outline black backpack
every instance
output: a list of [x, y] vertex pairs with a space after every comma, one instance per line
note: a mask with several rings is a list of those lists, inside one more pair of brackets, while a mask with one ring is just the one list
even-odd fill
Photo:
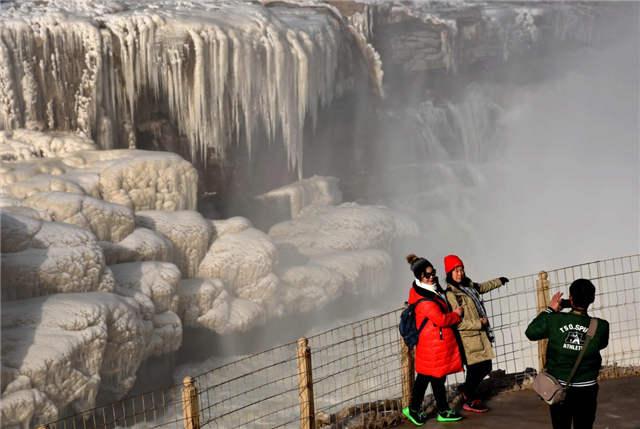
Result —
[[429, 301], [432, 299], [426, 298], [422, 298], [410, 305], [407, 304], [406, 308], [402, 312], [400, 316], [399, 331], [406, 345], [410, 349], [416, 346], [418, 342], [420, 333], [426, 324], [428, 320], [425, 316], [419, 328], [416, 327], [416, 315], [415, 310], [418, 304], [423, 301]]

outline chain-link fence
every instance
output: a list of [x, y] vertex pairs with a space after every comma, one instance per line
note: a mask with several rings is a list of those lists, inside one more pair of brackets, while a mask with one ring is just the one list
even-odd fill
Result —
[[[372, 421], [389, 425], [398, 419], [403, 393], [403, 350], [397, 327], [401, 308], [380, 315], [346, 325], [244, 358], [185, 380], [185, 384], [134, 397], [49, 424], [52, 429], [85, 429], [133, 426], [196, 429], [202, 426], [218, 428], [353, 427], [366, 427]], [[539, 369], [541, 358], [538, 344], [527, 339], [524, 334], [525, 327], [555, 292], [562, 291], [567, 297], [569, 284], [576, 278], [589, 278], [595, 283], [597, 290], [596, 300], [590, 313], [610, 321], [610, 343], [603, 353], [603, 366], [608, 367], [640, 367], [640, 254], [552, 270], [546, 273], [513, 278], [508, 284], [485, 295], [485, 302], [496, 337], [494, 367], [521, 381], [530, 373], [527, 369]], [[446, 378], [450, 390], [463, 380], [463, 373]]]

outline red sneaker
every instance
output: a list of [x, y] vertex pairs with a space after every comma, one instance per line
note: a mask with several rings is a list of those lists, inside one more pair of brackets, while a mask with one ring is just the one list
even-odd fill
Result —
[[480, 413], [485, 413], [489, 411], [489, 409], [484, 405], [482, 403], [479, 399], [475, 399], [477, 400], [468, 401], [464, 403], [462, 408], [467, 411], [471, 412]]

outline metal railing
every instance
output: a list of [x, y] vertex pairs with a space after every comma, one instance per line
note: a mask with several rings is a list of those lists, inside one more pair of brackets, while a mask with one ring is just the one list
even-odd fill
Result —
[[[371, 421], [391, 423], [399, 418], [399, 409], [406, 398], [413, 369], [407, 366], [410, 359], [403, 350], [397, 327], [401, 308], [249, 356], [185, 380], [184, 384], [133, 397], [48, 424], [49, 429], [86, 429], [134, 426], [147, 428], [162, 427], [193, 429], [200, 427], [225, 428], [285, 428], [342, 427], [355, 422], [365, 428]], [[511, 279], [508, 284], [485, 295], [485, 302], [496, 337], [494, 367], [521, 381], [542, 364], [544, 349], [524, 336], [524, 328], [557, 290], [568, 294], [568, 286], [576, 278], [589, 278], [596, 284], [597, 294], [591, 313], [610, 322], [610, 344], [603, 352], [603, 366], [607, 368], [640, 368], [640, 254], [557, 269]], [[446, 378], [449, 389], [463, 381], [463, 374], [459, 373]], [[615, 370], [608, 375], [619, 375], [621, 371]]]

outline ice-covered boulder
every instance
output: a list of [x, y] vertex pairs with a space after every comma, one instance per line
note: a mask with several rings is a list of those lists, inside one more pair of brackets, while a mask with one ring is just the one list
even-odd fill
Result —
[[146, 356], [159, 356], [173, 352], [179, 349], [182, 343], [182, 322], [178, 315], [172, 311], [167, 311], [153, 315], [153, 330], [151, 339], [146, 349]]
[[322, 307], [328, 303], [340, 297], [344, 293], [345, 280], [344, 276], [338, 272], [326, 267], [312, 263], [306, 265], [290, 267], [283, 272], [280, 276], [284, 291], [283, 296], [284, 306], [287, 311], [294, 313], [298, 312], [302, 313], [311, 311]]
[[380, 250], [361, 250], [359, 251], [337, 252], [315, 257], [311, 259], [311, 263], [319, 265], [327, 268], [334, 272], [341, 274], [345, 280], [344, 284], [345, 292], [357, 294], [364, 294], [373, 295], [380, 292], [389, 284], [392, 266], [391, 256], [386, 251]]
[[257, 229], [250, 228], [237, 233], [228, 233], [214, 241], [200, 265], [198, 272], [198, 277], [220, 279], [236, 296], [248, 299], [261, 304], [275, 299], [278, 288], [278, 281], [272, 273], [274, 265], [277, 261], [277, 252], [276, 248], [268, 236]]
[[171, 311], [175, 313], [178, 309], [178, 302], [177, 289], [181, 276], [179, 269], [172, 263], [152, 261], [146, 262], [135, 262], [110, 265], [116, 284], [115, 292], [120, 295], [133, 297], [149, 315]]
[[82, 294], [59, 294], [14, 302], [11, 306], [3, 306], [2, 317], [2, 337], [3, 395], [1, 405], [4, 428], [18, 423], [25, 427], [30, 426], [33, 415], [27, 411], [32, 410], [42, 418], [55, 418], [57, 413], [69, 407], [76, 413], [95, 406], [95, 399], [99, 388], [121, 396], [132, 387], [137, 369], [141, 362], [149, 335], [145, 331], [137, 308], [126, 303], [123, 299], [108, 293], [86, 293]]
[[228, 293], [224, 288], [222, 281], [215, 279], [194, 278], [181, 280], [178, 288], [179, 300], [179, 309], [178, 313], [181, 319], [186, 326], [195, 327], [203, 327], [220, 333], [224, 333], [228, 324], [230, 301], [231, 299]]
[[212, 224], [196, 211], [179, 211], [175, 212], [159, 211], [138, 211], [136, 215], [136, 225], [156, 231], [167, 237], [173, 245], [174, 251], [174, 261], [181, 271], [184, 277], [191, 278], [196, 276], [199, 265], [207, 252], [212, 235]]
[[[302, 254], [310, 256], [339, 251], [374, 249], [388, 249], [393, 240], [398, 237], [397, 222], [393, 212], [389, 209], [372, 206], [364, 206], [353, 203], [345, 203], [338, 206], [310, 206], [303, 210], [296, 219], [274, 225], [269, 232], [269, 236], [278, 244], [289, 244], [298, 249]], [[409, 228], [405, 225], [400, 232], [404, 233]]]
[[37, 158], [45, 158], [58, 157], [78, 151], [96, 149], [95, 145], [92, 140], [74, 133], [64, 132], [54, 132], [44, 133], [36, 131], [24, 129], [17, 129], [12, 131], [8, 130], [0, 133], [0, 158], [4, 161], [16, 161], [27, 160]]
[[[103, 253], [92, 233], [71, 225], [51, 222], [42, 222], [37, 232], [31, 237], [29, 246], [20, 251], [1, 254], [2, 300], [24, 299], [48, 294], [66, 292], [112, 291], [114, 287], [113, 278], [110, 271], [105, 266]], [[16, 236], [26, 238], [25, 234], [20, 232]]]
[[110, 162], [100, 173], [99, 184], [102, 197], [106, 201], [127, 206], [136, 211], [147, 210], [195, 210], [197, 199], [197, 189], [198, 173], [192, 165], [176, 154], [164, 152], [154, 152], [136, 151], [129, 157], [116, 159]]
[[180, 347], [182, 340], [182, 322], [176, 313], [179, 308], [179, 298], [177, 294], [177, 289], [180, 278], [180, 271], [173, 263], [151, 261], [149, 262], [136, 262], [111, 265], [116, 284], [115, 293], [119, 295], [133, 299], [139, 307], [143, 320], [151, 325], [151, 335], [144, 352], [144, 357], [156, 356], [175, 351]]
[[312, 177], [295, 182], [273, 190], [259, 196], [257, 198], [267, 210], [282, 212], [287, 213], [287, 217], [279, 220], [293, 219], [297, 217], [304, 207], [311, 205], [339, 205], [342, 201], [342, 193], [338, 186], [338, 179], [334, 177], [312, 176]]
[[13, 213], [4, 209], [0, 211], [0, 248], [2, 253], [16, 252], [25, 250], [29, 247], [34, 236], [41, 228], [42, 222], [39, 220]]
[[52, 158], [50, 159], [38, 159], [29, 161], [17, 162], [0, 162], [0, 186], [4, 187], [12, 184], [22, 182], [39, 175], [52, 176], [59, 176], [65, 174], [69, 167], [60, 158]]
[[49, 192], [63, 192], [83, 195], [85, 190], [74, 182], [61, 176], [45, 174], [40, 174], [19, 182], [13, 183], [5, 187], [6, 192], [18, 199], [24, 199], [38, 193]]
[[221, 219], [211, 220], [213, 227], [214, 232], [213, 235], [214, 238], [220, 237], [228, 233], [236, 233], [253, 227], [251, 221], [244, 217], [236, 216], [226, 219]]
[[[27, 377], [28, 383], [25, 383], [25, 387], [19, 386], [14, 390], [3, 392], [2, 399], [0, 402], [0, 414], [3, 423], [3, 427], [7, 428], [28, 426], [30, 421], [37, 416], [37, 423], [44, 423], [54, 421], [58, 418], [58, 408], [40, 390], [30, 388], [31, 382]], [[18, 376], [21, 378], [27, 378], [22, 376]]]
[[110, 265], [128, 262], [145, 261], [152, 261], [173, 262], [174, 258], [173, 256], [174, 252], [172, 242], [162, 234], [146, 228], [136, 228], [134, 231], [118, 243], [104, 242], [99, 243], [103, 250], [105, 257], [106, 264]]
[[72, 194], [61, 192], [47, 192], [35, 194], [25, 199], [23, 204], [41, 212], [46, 212], [52, 221], [62, 222], [76, 225], [89, 230], [93, 232], [98, 240], [118, 242], [133, 232], [135, 225], [134, 212], [129, 208], [121, 205], [109, 203], [84, 195]]

